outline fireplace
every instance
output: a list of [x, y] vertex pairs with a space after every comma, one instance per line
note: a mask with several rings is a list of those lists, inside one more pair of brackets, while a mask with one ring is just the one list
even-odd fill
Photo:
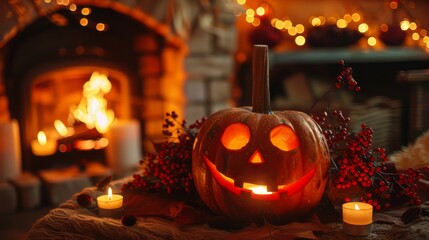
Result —
[[[88, 160], [103, 162], [105, 157], [105, 146], [82, 150], [80, 146], [88, 140], [97, 141], [104, 138], [103, 132], [85, 124], [75, 118], [71, 119], [73, 109], [83, 100], [83, 86], [95, 74], [102, 74], [108, 78], [111, 88], [103, 100], [117, 119], [125, 120], [134, 119], [142, 126], [139, 134], [145, 138], [157, 137], [152, 129], [146, 132], [146, 126], [162, 120], [163, 113], [171, 108], [182, 109], [180, 100], [185, 96], [177, 96], [173, 100], [163, 96], [170, 94], [157, 86], [167, 79], [172, 86], [183, 83], [184, 67], [168, 66], [169, 58], [174, 58], [179, 63], [183, 62], [186, 46], [179, 41], [172, 43], [161, 34], [142, 22], [112, 9], [87, 5], [76, 7], [80, 9], [88, 9], [91, 14], [86, 18], [94, 24], [102, 22], [105, 26], [104, 30], [82, 24], [82, 17], [71, 10], [60, 8], [48, 16], [38, 18], [15, 37], [6, 47], [5, 62], [5, 76], [11, 117], [18, 119], [20, 126], [24, 169], [36, 170], [73, 164]], [[34, 144], [40, 131], [44, 132], [48, 140], [57, 141], [55, 152], [48, 154], [38, 152]], [[58, 120], [70, 130], [66, 136], [60, 136], [53, 124]], [[151, 108], [151, 112], [145, 112], [149, 105], [157, 104], [157, 108]], [[157, 129], [161, 134], [160, 125]]]
[[[106, 74], [112, 85], [112, 91], [105, 95], [108, 107], [114, 111], [116, 119], [135, 119], [141, 125], [142, 150], [151, 151], [151, 142], [160, 140], [164, 114], [173, 110], [190, 121], [206, 116], [221, 108], [231, 106], [231, 78], [233, 71], [235, 31], [235, 17], [231, 8], [223, 2], [180, 1], [174, 4], [169, 1], [116, 1], [106, 0], [44, 1], [21, 0], [6, 2], [6, 8], [0, 8], [5, 20], [2, 30], [7, 30], [0, 41], [0, 96], [9, 102], [7, 110], [0, 108], [0, 116], [6, 114], [19, 121], [23, 169], [34, 171], [63, 164], [75, 164], [80, 161], [95, 160], [106, 161], [103, 147], [83, 152], [76, 152], [58, 149], [50, 157], [36, 156], [32, 153], [31, 144], [36, 138], [40, 130], [53, 131], [54, 120], [60, 120], [68, 126], [74, 126], [74, 135], [59, 138], [58, 143], [67, 145], [70, 141], [92, 139], [97, 141], [103, 138], [102, 134], [79, 123], [70, 123], [68, 117], [72, 106], [78, 104], [82, 97], [82, 87], [94, 72]], [[212, 21], [199, 24], [203, 17]], [[217, 32], [210, 31], [211, 23]]]

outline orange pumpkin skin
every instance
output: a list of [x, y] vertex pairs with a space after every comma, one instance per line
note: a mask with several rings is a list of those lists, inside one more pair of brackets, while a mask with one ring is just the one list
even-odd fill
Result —
[[[263, 216], [272, 222], [283, 223], [295, 220], [306, 215], [316, 207], [321, 199], [327, 182], [330, 159], [328, 146], [319, 126], [311, 117], [304, 113], [295, 111], [284, 111], [264, 113], [254, 113], [250, 107], [241, 107], [222, 110], [210, 116], [198, 132], [193, 148], [192, 167], [195, 186], [201, 198], [211, 210], [219, 214], [238, 220], [247, 222], [259, 219]], [[239, 149], [228, 149], [223, 142], [223, 136], [231, 124], [242, 126], [247, 126], [250, 136], [247, 143]], [[297, 141], [295, 145], [285, 151], [274, 145], [270, 137], [278, 126], [291, 130]], [[257, 194], [243, 187], [243, 183], [249, 183], [265, 185], [272, 194]], [[234, 180], [234, 185], [222, 180], [222, 175]], [[251, 161], [256, 152], [260, 153], [258, 161]]]

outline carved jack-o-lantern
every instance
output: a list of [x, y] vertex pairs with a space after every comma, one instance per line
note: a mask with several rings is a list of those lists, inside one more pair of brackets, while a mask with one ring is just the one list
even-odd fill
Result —
[[309, 213], [319, 202], [323, 194], [327, 179], [329, 164], [329, 150], [319, 126], [305, 113], [294, 111], [271, 112], [269, 99], [267, 46], [255, 45], [254, 50], [253, 75], [253, 91], [252, 108], [248, 107], [234, 108], [222, 110], [209, 117], [198, 133], [194, 144], [192, 165], [195, 185], [198, 192], [203, 201], [214, 211], [235, 219], [249, 221], [264, 216], [268, 219], [279, 222], [290, 221]]

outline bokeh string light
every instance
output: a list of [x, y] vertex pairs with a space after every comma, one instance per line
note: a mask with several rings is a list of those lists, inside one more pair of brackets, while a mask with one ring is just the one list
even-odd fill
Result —
[[81, 26], [91, 28], [101, 32], [110, 30], [109, 29], [109, 25], [105, 23], [101, 22], [96, 22], [92, 21], [90, 17], [93, 10], [89, 7], [83, 7], [79, 8], [73, 1], [67, 0], [42, 0], [47, 4], [56, 4], [60, 7], [62, 7], [69, 10], [74, 15]]
[[[304, 46], [306, 41], [306, 34], [309, 28], [315, 27], [319, 27], [330, 24], [334, 24], [340, 29], [350, 28], [358, 31], [363, 34], [366, 39], [368, 45], [371, 47], [377, 46], [380, 42], [377, 36], [379, 32], [385, 32], [389, 31], [389, 26], [385, 23], [380, 23], [378, 27], [366, 22], [364, 14], [358, 12], [346, 13], [343, 17], [325, 16], [309, 16], [308, 24], [304, 23], [299, 23], [292, 19], [273, 16], [268, 15], [274, 11], [265, 1], [255, 8], [252, 8], [246, 5], [246, 0], [236, 0], [237, 3], [245, 8], [245, 21], [255, 27], [260, 26], [260, 19], [263, 17], [269, 17], [272, 27], [286, 33], [291, 37], [295, 39], [294, 41], [297, 46]], [[416, 8], [416, 3], [413, 1], [409, 1], [391, 0], [387, 5], [393, 12], [400, 8], [404, 9], [407, 16], [400, 20], [399, 25], [402, 31], [410, 32], [411, 38], [419, 46], [429, 52], [429, 42], [428, 31], [413, 17], [408, 9], [412, 9]]]

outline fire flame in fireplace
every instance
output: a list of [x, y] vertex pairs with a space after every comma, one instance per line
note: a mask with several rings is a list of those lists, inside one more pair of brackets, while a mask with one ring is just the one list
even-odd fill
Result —
[[74, 117], [78, 120], [86, 124], [87, 128], [92, 129], [95, 127], [98, 132], [103, 133], [107, 132], [115, 117], [113, 110], [107, 108], [107, 101], [103, 96], [111, 91], [112, 85], [110, 81], [108, 80], [107, 75], [97, 72], [93, 72], [90, 78], [90, 80], [85, 83], [83, 87], [83, 97], [79, 105], [75, 107], [72, 112]]

